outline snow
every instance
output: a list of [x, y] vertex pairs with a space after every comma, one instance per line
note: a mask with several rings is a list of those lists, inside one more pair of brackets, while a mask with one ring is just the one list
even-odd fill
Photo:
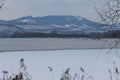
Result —
[[25, 20], [21, 20], [21, 22], [28, 22], [32, 20], [27, 19]]
[[[94, 77], [94, 80], [109, 80], [108, 68], [109, 69], [113, 69], [113, 65], [112, 62], [115, 61], [117, 62], [117, 66], [120, 66], [120, 62], [119, 58], [115, 57], [110, 58], [110, 56], [106, 56], [105, 53], [109, 50], [101, 50], [97, 49], [91, 50], [92, 49], [88, 49], [84, 50], [62, 50], [44, 51], [24, 51], [8, 52], [4, 52], [0, 54], [0, 70], [7, 70], [11, 73], [8, 74], [17, 73], [19, 72], [19, 61], [22, 57], [23, 58], [25, 59], [25, 63], [27, 67], [27, 71], [31, 74], [32, 78], [32, 80], [53, 80], [52, 77], [52, 72], [49, 72], [48, 68], [50, 65], [53, 69], [54, 73], [54, 80], [60, 80], [61, 75], [66, 68], [71, 68], [70, 74], [73, 76], [74, 74], [79, 72], [80, 67], [84, 68], [84, 69], [88, 74], [89, 75]], [[112, 54], [117, 50], [115, 50], [111, 52]], [[100, 54], [98, 58], [97, 59], [98, 54]], [[78, 80], [78, 77], [75, 79]], [[0, 75], [2, 76], [1, 72]], [[82, 74], [82, 72], [79, 73]]]
[[79, 16], [74, 16], [80, 21], [84, 20], [83, 19], [83, 18]]
[[71, 25], [66, 24], [65, 27], [70, 27]]
[[82, 18], [80, 17], [77, 18], [79, 19], [77, 20], [82, 21]]
[[37, 21], [30, 19], [25, 19], [16, 21], [17, 22], [29, 23], [35, 23]]

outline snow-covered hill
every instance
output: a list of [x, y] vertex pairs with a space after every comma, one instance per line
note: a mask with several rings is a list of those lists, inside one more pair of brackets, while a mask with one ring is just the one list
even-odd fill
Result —
[[0, 28], [4, 28], [0, 30], [0, 33], [5, 32], [6, 32], [5, 30], [3, 30], [6, 26], [10, 28], [6, 30], [8, 31], [7, 32], [7, 33], [22, 32], [30, 32], [34, 33], [33, 32], [45, 33], [49, 34], [48, 33], [66, 34], [88, 34], [94, 32], [101, 32], [103, 31], [102, 24], [92, 21], [89, 20], [81, 17], [79, 16], [53, 16], [37, 17], [28, 16], [26, 17], [20, 17], [22, 18], [6, 21], [2, 21], [1, 19], [0, 24]]
[[53, 31], [57, 31], [58, 33], [63, 32], [67, 32], [65, 33], [69, 32], [70, 33], [74, 32], [78, 31], [76, 32], [87, 31], [95, 31], [100, 29], [101, 28], [101, 24], [99, 24], [99, 23], [88, 20], [79, 16], [52, 16], [38, 17], [26, 16], [28, 17], [24, 17], [17, 19], [8, 21], [11, 23], [13, 23], [20, 27], [24, 29], [25, 29], [36, 31], [34, 30], [38, 31], [39, 28], [41, 32], [42, 29], [42, 31], [46, 30], [45, 31], [47, 30], [47, 32]]

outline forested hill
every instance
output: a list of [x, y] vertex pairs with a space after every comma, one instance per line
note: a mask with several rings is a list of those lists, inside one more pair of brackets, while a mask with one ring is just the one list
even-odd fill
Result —
[[102, 24], [83, 18], [79, 16], [53, 16], [37, 17], [28, 16], [26, 17], [22, 17], [17, 19], [6, 21], [1, 20], [0, 23], [0, 37], [3, 38], [7, 37], [16, 38], [17, 36], [17, 38], [21, 37], [19, 38], [38, 37], [68, 37], [93, 37], [91, 38], [98, 37], [103, 37], [101, 38], [108, 37], [119, 37], [120, 29], [120, 27], [119, 26], [114, 28], [114, 32], [112, 29], [112, 31], [108, 28], [104, 28]]

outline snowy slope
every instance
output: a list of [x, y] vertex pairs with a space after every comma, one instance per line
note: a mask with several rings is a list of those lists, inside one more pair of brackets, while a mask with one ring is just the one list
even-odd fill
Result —
[[[12, 33], [17, 31], [20, 32], [21, 32], [21, 30], [22, 28], [22, 31], [27, 32], [33, 32], [48, 33], [52, 33], [54, 32], [60, 34], [79, 34], [88, 33], [95, 32], [99, 32], [103, 30], [102, 25], [96, 22], [88, 20], [88, 19], [83, 18], [79, 16], [53, 16], [37, 17], [28, 16], [26, 17], [22, 17], [17, 19], [6, 21], [0, 21], [0, 25], [1, 23], [0, 27], [2, 27], [2, 25], [4, 25], [12, 29], [12, 31], [8, 29], [8, 32], [12, 32]], [[5, 32], [4, 29], [3, 32]], [[11, 25], [13, 26], [8, 26]], [[12, 28], [15, 27], [17, 28]]]
[[79, 16], [52, 16], [38, 17], [26, 16], [28, 17], [24, 17], [17, 19], [9, 21], [9, 22], [13, 23], [22, 28], [26, 30], [33, 31], [41, 32], [42, 31], [47, 33], [49, 32], [56, 31], [57, 33], [61, 33], [65, 32], [68, 33], [72, 33], [70, 34], [77, 32], [77, 33], [83, 31], [96, 31], [100, 30], [100, 29], [102, 25], [96, 22], [91, 21], [86, 19]]
[[16, 26], [17, 25], [7, 24], [0, 24], [0, 37], [11, 37], [11, 35], [18, 31], [20, 31], [18, 32], [25, 31], [21, 28]]

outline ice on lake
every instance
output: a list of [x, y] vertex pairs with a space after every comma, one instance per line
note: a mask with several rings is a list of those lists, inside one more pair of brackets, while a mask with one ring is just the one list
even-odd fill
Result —
[[[3, 38], [1, 39], [0, 40], [0, 52], [11, 51], [33, 51], [34, 49], [34, 51], [38, 50], [36, 51], [43, 50], [72, 50], [70, 49], [74, 50], [87, 49], [101, 49], [102, 46], [102, 48], [106, 49], [110, 48], [116, 44], [114, 43], [113, 42], [118, 39], [97, 39], [81, 38]], [[120, 48], [120, 44], [119, 44], [116, 46]], [[104, 42], [105, 43], [104, 48], [103, 46]]]
[[[29, 72], [32, 77], [32, 80], [53, 80], [53, 73], [51, 73], [48, 69], [49, 65], [50, 66], [53, 68], [54, 76], [54, 80], [60, 80], [61, 75], [65, 70], [67, 68], [71, 68], [70, 73], [73, 77], [75, 73], [79, 73], [79, 71], [81, 76], [82, 72], [80, 72], [80, 67], [84, 68], [84, 69], [87, 73], [89, 75], [94, 77], [94, 80], [109, 80], [108, 68], [109, 69], [113, 69], [113, 61], [115, 61], [117, 63], [116, 66], [120, 66], [120, 60], [116, 56], [112, 57], [111, 58], [109, 54], [109, 56], [105, 54], [108, 50], [92, 49], [88, 49], [86, 50], [63, 50], [39, 51], [25, 51], [7, 52], [2, 52], [0, 55], [0, 68], [1, 72], [0, 74], [2, 77], [2, 70], [7, 70], [9, 71], [9, 75], [18, 73], [20, 69], [19, 68], [19, 61], [22, 57], [23, 58], [25, 59], [25, 63], [27, 67], [27, 71]], [[115, 49], [115, 51], [111, 51], [112, 55], [116, 50]], [[78, 77], [75, 79], [78, 80]], [[98, 56], [99, 54], [99, 58]]]

